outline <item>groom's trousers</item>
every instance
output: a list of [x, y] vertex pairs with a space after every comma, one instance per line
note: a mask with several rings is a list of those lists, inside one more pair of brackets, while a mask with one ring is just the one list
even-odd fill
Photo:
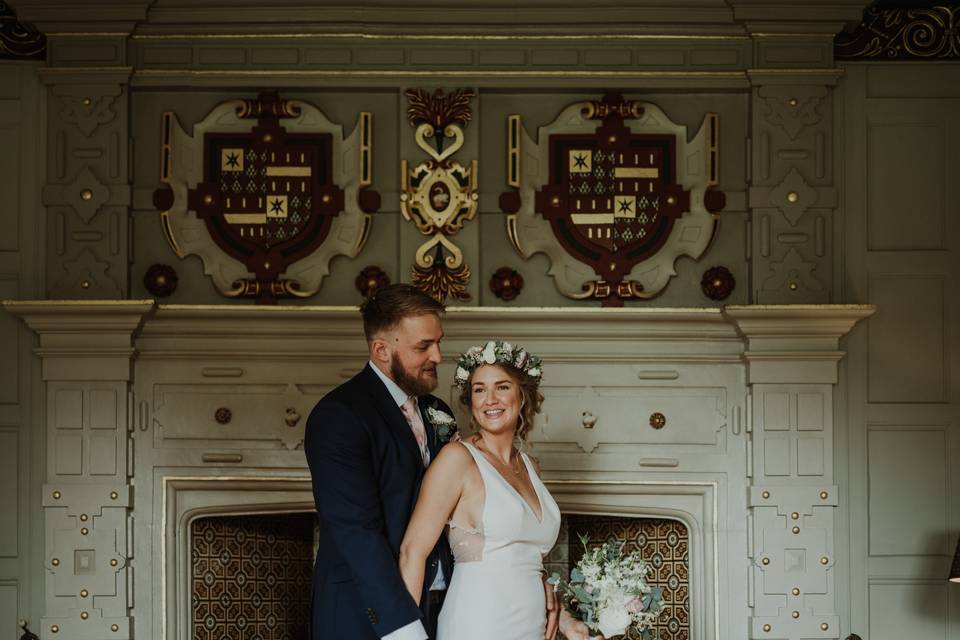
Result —
[[431, 640], [436, 640], [438, 617], [446, 594], [446, 590], [430, 590], [427, 595], [424, 608], [425, 616], [424, 624], [426, 632]]

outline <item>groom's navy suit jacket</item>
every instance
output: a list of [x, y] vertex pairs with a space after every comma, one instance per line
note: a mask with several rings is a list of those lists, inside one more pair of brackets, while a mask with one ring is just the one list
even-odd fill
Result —
[[[312, 640], [374, 640], [429, 614], [429, 599], [423, 596], [418, 609], [401, 578], [398, 567], [400, 545], [415, 504], [425, 470], [416, 440], [407, 421], [385, 386], [368, 364], [359, 374], [326, 395], [312, 410], [306, 429], [304, 447], [311, 473], [319, 524], [319, 547], [313, 575]], [[448, 544], [443, 535], [427, 561], [424, 585], [424, 595], [440, 569], [449, 583], [452, 565]], [[439, 447], [433, 428], [424, 415], [432, 460]], [[420, 398], [420, 406], [437, 405], [452, 416], [448, 406], [434, 396]]]

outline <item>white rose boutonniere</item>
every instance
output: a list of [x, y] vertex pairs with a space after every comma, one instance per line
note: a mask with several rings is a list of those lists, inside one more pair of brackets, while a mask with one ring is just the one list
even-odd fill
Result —
[[427, 417], [433, 427], [439, 445], [441, 446], [447, 443], [457, 431], [457, 426], [455, 418], [451, 415], [435, 405], [427, 407], [426, 412]]

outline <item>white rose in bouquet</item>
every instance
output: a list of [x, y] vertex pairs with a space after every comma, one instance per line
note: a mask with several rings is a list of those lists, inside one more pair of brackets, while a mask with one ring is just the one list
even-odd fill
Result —
[[627, 628], [631, 623], [631, 616], [624, 606], [621, 606], [619, 602], [613, 602], [608, 606], [600, 609], [598, 619], [599, 632], [606, 638], [611, 638], [625, 633]]

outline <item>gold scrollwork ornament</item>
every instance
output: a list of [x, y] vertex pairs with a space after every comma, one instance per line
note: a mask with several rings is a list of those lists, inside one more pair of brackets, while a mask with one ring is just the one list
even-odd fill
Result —
[[401, 160], [402, 185], [400, 197], [400, 209], [404, 218], [414, 223], [422, 234], [429, 237], [417, 250], [411, 276], [414, 284], [440, 301], [450, 297], [459, 300], [469, 300], [471, 296], [465, 290], [471, 274], [461, 251], [449, 238], [459, 232], [466, 222], [476, 217], [478, 202], [478, 165], [475, 159], [466, 166], [451, 158], [464, 144], [463, 129], [470, 120], [469, 100], [473, 95], [473, 91], [460, 89], [445, 95], [439, 90], [431, 94], [422, 90], [409, 90], [406, 94], [409, 102], [408, 119], [415, 128], [415, 142], [430, 158], [419, 163], [411, 169], [407, 160]]

